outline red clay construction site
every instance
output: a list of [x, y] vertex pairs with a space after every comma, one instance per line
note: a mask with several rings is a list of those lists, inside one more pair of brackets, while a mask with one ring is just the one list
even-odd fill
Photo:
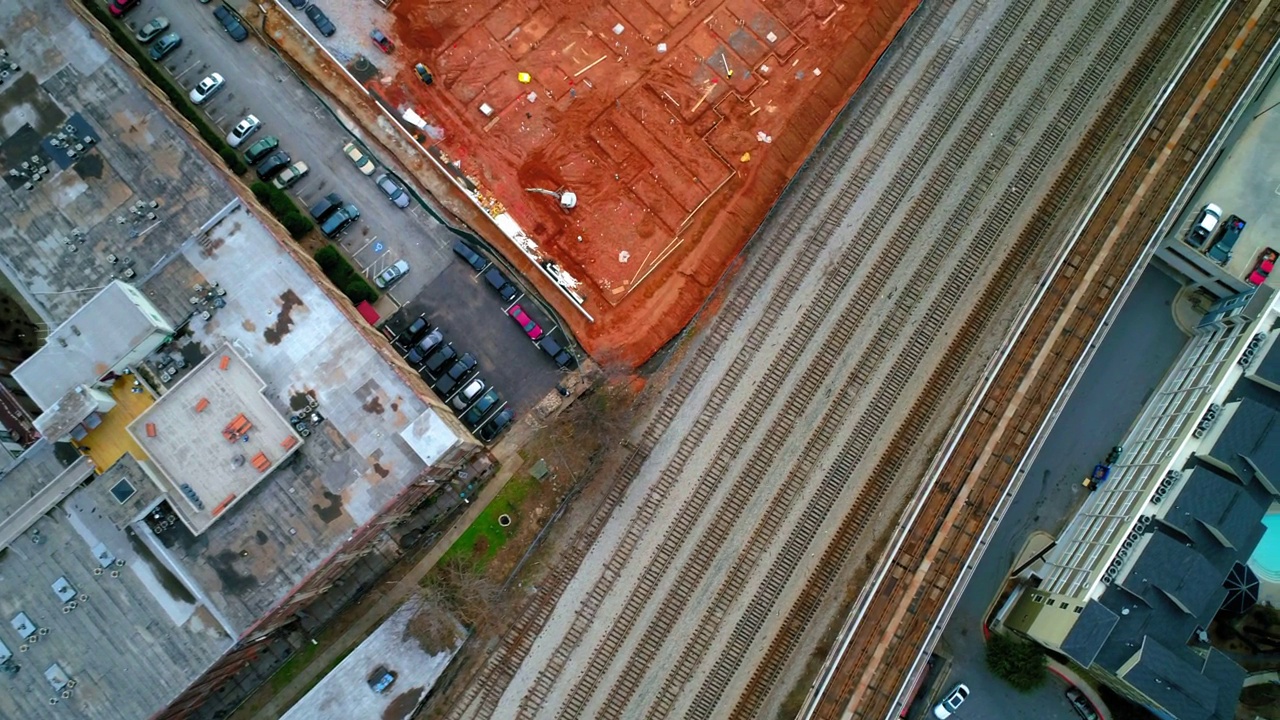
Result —
[[[917, 4], [917, 0], [836, 2], [829, 0], [585, 0], [543, 4], [535, 0], [397, 0], [389, 7], [396, 21], [387, 32], [396, 43], [394, 76], [371, 81], [368, 86], [401, 112], [412, 109], [427, 123], [423, 139], [471, 180], [491, 216], [507, 211], [545, 255], [575, 278], [591, 322], [546, 281], [539, 285], [589, 353], [597, 358], [639, 365], [684, 327], [701, 305], [821, 136]], [[523, 269], [530, 266], [511, 242], [494, 243]], [[552, 193], [576, 193], [577, 207], [566, 212]], [[431, 86], [420, 81], [414, 65], [422, 62], [434, 77]]]

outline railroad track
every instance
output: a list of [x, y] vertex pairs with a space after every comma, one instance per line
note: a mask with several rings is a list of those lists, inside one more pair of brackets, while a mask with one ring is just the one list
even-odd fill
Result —
[[[846, 652], [839, 673], [819, 700], [811, 717], [841, 718], [847, 710], [856, 718], [884, 718], [932, 623], [972, 547], [982, 520], [991, 512], [1010, 481], [1014, 465], [998, 461], [982, 468], [974, 487], [965, 488], [963, 481], [982, 457], [985, 446], [1027, 365], [1026, 350], [1010, 357], [940, 479], [928, 510], [919, 514], [925, 521], [894, 559], [894, 582], [872, 601], [862, 623], [868, 630]], [[1140, 259], [1142, 243], [1119, 243], [1107, 261], [1108, 267], [1070, 321], [1071, 332], [1055, 337], [1050, 335], [1068, 298], [1077, 291], [1082, 269], [1097, 260], [1108, 230], [1121, 220], [1127, 201], [1164, 146], [1164, 141], [1215, 64], [1204, 62], [1190, 73], [1192, 93], [1171, 97], [1163, 112], [1169, 117], [1157, 122], [1115, 184], [1119, 191], [1102, 205], [1021, 336], [1021, 347], [1034, 349], [1053, 341], [1055, 362], [1035, 377], [1036, 385], [1022, 393], [1017, 415], [1007, 421], [1007, 436], [990, 457], [1020, 457], [1069, 372], [1122, 283], [1119, 276]], [[1108, 134], [1149, 78], [1143, 76], [1162, 64], [1161, 54], [1176, 46], [1173, 39], [1186, 28], [1194, 8], [1186, 2], [1169, 15], [1156, 38], [1127, 77], [1049, 197], [1060, 202], [1073, 195]], [[1223, 76], [1214, 100], [1197, 114], [1184, 143], [1191, 148], [1204, 147], [1277, 32], [1277, 20], [1274, 11], [1245, 47], [1231, 74]], [[1142, 238], [1154, 231], [1169, 201], [1196, 159], [1192, 153], [1185, 153], [1162, 169], [1168, 181], [1159, 197], [1147, 197], [1128, 229]], [[1222, 51], [1249, 8], [1239, 4], [1230, 8], [1209, 47]], [[1052, 215], [1043, 208], [1027, 231], [1050, 232]], [[902, 606], [910, 609], [903, 622], [891, 622]], [[957, 510], [955, 500], [967, 489], [967, 502]], [[751, 714], [751, 708], [739, 704], [735, 715]], [[921, 563], [928, 554], [936, 558], [925, 571]], [[918, 573], [919, 583], [907, 581]]]
[[[814, 181], [801, 184], [798, 200], [787, 210], [778, 234], [757, 239], [749, 251], [753, 259], [739, 285], [719, 308], [668, 394], [676, 398], [688, 398], [740, 319], [801, 231], [802, 224], [813, 214], [841, 167], [845, 165], [860, 141], [870, 132], [870, 123], [890, 99], [888, 88], [902, 81], [912, 65], [921, 55], [955, 0], [945, 0], [923, 16], [921, 26], [902, 51], [902, 60], [891, 67], [882, 90], [868, 100], [865, 113], [858, 113], [812, 169]], [[498, 700], [531, 646], [537, 629], [543, 625], [614, 509], [618, 506], [653, 448], [674, 420], [682, 404], [667, 401], [658, 408], [615, 480], [612, 488], [577, 541], [558, 560], [558, 568], [542, 585], [538, 597], [527, 605], [497, 651], [489, 659], [478, 680], [471, 683], [446, 717], [492, 716]], [[758, 319], [757, 341], [773, 328], [797, 291], [802, 273], [788, 272]], [[847, 205], [869, 181], [873, 173], [868, 170], [857, 173], [840, 199]], [[815, 263], [823, 247], [807, 243], [790, 267], [797, 270]], [[730, 373], [741, 376], [760, 342], [749, 342], [730, 367]], [[820, 230], [833, 233], [839, 218], [827, 215]], [[711, 423], [700, 418], [694, 429], [704, 435]], [[955, 43], [948, 43], [946, 51], [954, 51]], [[888, 148], [880, 150], [878, 159], [882, 159]], [[728, 387], [726, 382], [719, 388], [722, 394]], [[902, 113], [915, 109], [904, 107]]]
[[[691, 713], [709, 716], [818, 528], [882, 426], [868, 417], [886, 417], [1016, 212], [1065, 137], [1071, 119], [1063, 115], [1047, 128], [988, 218], [927, 309], [923, 322], [896, 355], [893, 371], [818, 488], [750, 606], [733, 630], [729, 654], [722, 654], [692, 700]], [[491, 658], [479, 681], [469, 686], [453, 716], [492, 715], [503, 692], [601, 528], [737, 323], [796, 237], [855, 145], [864, 138], [876, 113], [865, 109], [813, 173], [816, 179], [782, 220], [782, 232], [752, 251], [751, 271], [720, 311], [664, 404], [650, 423], [615, 486], [578, 543]], [[707, 476], [686, 503], [610, 632], [597, 647], [560, 710], [567, 716], [583, 716], [596, 687], [674, 562], [742, 450], [851, 278], [934, 154], [935, 144], [918, 144], [889, 185], [874, 216], [882, 219], [863, 226], [777, 355], [727, 433]], [[907, 283], [891, 312], [864, 351], [846, 386], [836, 393], [812, 437], [760, 524], [704, 617], [710, 620], [685, 648], [651, 710], [654, 715], [669, 714], [692, 668], [703, 658], [726, 609], [745, 586], [751, 569], [777, 534], [837, 428], [851, 412], [859, 392], [887, 362], [905, 322], [924, 301], [931, 278], [917, 276]], [[803, 273], [787, 272], [733, 362], [624, 533], [621, 542], [555, 651], [522, 700], [521, 715], [537, 714], [565, 667], [692, 455], [716, 422], [734, 388], [743, 382], [758, 350], [798, 291]], [[957, 136], [874, 265], [873, 277], [889, 277], [907, 248], [919, 240], [914, 234], [959, 175], [1035, 56], [1035, 50], [1055, 31], [1068, 2], [1050, 3], [992, 85], [981, 71], [968, 74], [934, 118], [937, 127], [922, 136], [938, 141], [980, 87], [985, 98]], [[1115, 3], [1099, 1], [1046, 76], [1052, 79], [1030, 96], [1002, 143], [978, 173], [923, 267], [931, 268], [945, 260], [1033, 120], [1044, 110], [1059, 79]], [[609, 717], [623, 711], [701, 579], [714, 552], [702, 563], [685, 561], [657, 614], [633, 649], [599, 712]], [[881, 136], [864, 164], [854, 172], [791, 263], [792, 268], [810, 268], [898, 138], [893, 131]], [[730, 516], [745, 508], [781, 447], [765, 443], [726, 493], [717, 517], [704, 533], [700, 547], [724, 545], [732, 527]], [[809, 361], [796, 386], [801, 397], [819, 388], [862, 320], [837, 329]], [[850, 544], [863, 532], [901, 465], [892, 468], [883, 461], [841, 530]], [[1079, 113], [1134, 29], [1123, 22], [1095, 63], [1071, 92]], [[1018, 2], [1001, 20], [973, 67], [990, 69], [1032, 4]], [[802, 404], [786, 402], [775, 416], [766, 438], [784, 439], [801, 419]], [[861, 319], [867, 317], [881, 290], [864, 285], [841, 313]], [[1001, 270], [1005, 284], [985, 298], [980, 309], [990, 323], [1019, 273]], [[921, 83], [935, 82], [956, 46], [949, 42], [926, 70]], [[781, 662], [764, 662], [751, 680], [758, 689], [781, 670]], [[924, 95], [912, 94], [889, 127], [901, 129]], [[1034, 243], [1005, 262], [1004, 268], [1024, 268], [1035, 248]], [[741, 715], [755, 713], [764, 694], [751, 692], [738, 707]], [[952, 346], [967, 342], [966, 359], [980, 343], [980, 332], [962, 332]], [[1152, 7], [1149, 1], [1129, 8], [1130, 24]], [[792, 652], [775, 643], [769, 653], [783, 662]], [[917, 56], [928, 33], [919, 33], [913, 53]], [[890, 94], [883, 91], [870, 101], [883, 106]], [[801, 633], [785, 634], [793, 646]]]

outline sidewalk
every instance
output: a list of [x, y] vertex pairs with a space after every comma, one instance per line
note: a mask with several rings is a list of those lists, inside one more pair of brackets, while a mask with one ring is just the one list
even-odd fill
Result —
[[[340, 637], [319, 650], [307, 667], [252, 717], [275, 720], [283, 715], [301, 695], [343, 656], [358, 645], [403, 602], [418, 591], [420, 582], [505, 485], [521, 465], [521, 460], [516, 453], [517, 443], [503, 443], [503, 456], [494, 458], [500, 463], [497, 472], [465, 511], [414, 568], [387, 592], [381, 594], [377, 601], [365, 606], [363, 614], [349, 625]], [[238, 711], [232, 715], [237, 718], [250, 717], [246, 712]], [[270, 691], [268, 684], [258, 689], [258, 693]]]

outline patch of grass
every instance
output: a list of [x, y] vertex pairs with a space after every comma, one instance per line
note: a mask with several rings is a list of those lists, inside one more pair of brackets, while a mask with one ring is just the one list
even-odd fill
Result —
[[82, 0], [85, 7], [101, 22], [118, 45], [136, 60], [140, 69], [167, 97], [176, 110], [192, 123], [202, 138], [223, 160], [236, 175], [244, 174], [248, 168], [239, 155], [226, 142], [223, 136], [190, 101], [187, 92], [161, 70], [161, 66], [150, 58], [147, 48], [137, 42], [130, 27], [120, 19], [111, 17], [104, 4], [99, 0]]
[[319, 645], [314, 645], [308, 642], [304, 647], [292, 656], [271, 676], [270, 681], [273, 694], [278, 694], [304, 670], [306, 669], [319, 650]]
[[[439, 564], [446, 567], [453, 563], [468, 565], [481, 572], [498, 552], [517, 531], [521, 519], [517, 513], [517, 509], [525, 498], [539, 487], [538, 481], [527, 475], [512, 477], [489, 504], [442, 557]], [[497, 520], [503, 514], [511, 515], [514, 521], [509, 527], [502, 527]]]

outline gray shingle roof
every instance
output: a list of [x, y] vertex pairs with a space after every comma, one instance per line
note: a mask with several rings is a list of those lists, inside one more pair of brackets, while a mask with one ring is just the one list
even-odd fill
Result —
[[[1134, 666], [1121, 675], [1127, 682], [1157, 703], [1168, 713], [1179, 720], [1228, 720], [1234, 716], [1234, 703], [1226, 716], [1219, 713], [1221, 700], [1218, 680], [1227, 679], [1220, 676], [1210, 677], [1203, 673], [1206, 663], [1193, 663], [1197, 657], [1189, 651], [1176, 653], [1148, 636], [1144, 641]], [[1214, 660], [1214, 674], [1225, 670], [1218, 660]], [[1234, 695], [1238, 698], [1240, 685], [1235, 685]]]
[[[1198, 530], [1208, 530], [1212, 539], [1243, 554], [1257, 544], [1264, 530], [1261, 521], [1267, 507], [1259, 503], [1248, 489], [1240, 484], [1222, 477], [1205, 468], [1197, 468], [1188, 474], [1181, 489], [1171, 503], [1161, 521], [1196, 539]], [[1199, 548], [1204, 554], [1209, 554], [1208, 548]]]
[[1123, 586], [1154, 606], [1152, 592], [1162, 592], [1188, 614], [1197, 617], [1207, 614], [1210, 618], [1217, 608], [1207, 606], [1217, 589], [1221, 586], [1226, 571], [1221, 572], [1201, 554], [1163, 533], [1157, 532], [1150, 535], [1144, 548], [1124, 580]]
[[1280, 423], [1275, 410], [1251, 398], [1243, 398], [1238, 405], [1207, 456], [1231, 469], [1238, 478], [1247, 481], [1253, 477], [1255, 467], [1269, 478], [1280, 478]]
[[1060, 647], [1064, 653], [1083, 667], [1088, 667], [1092, 664], [1118, 622], [1119, 616], [1110, 609], [1095, 600], [1090, 600], [1085, 606]]

